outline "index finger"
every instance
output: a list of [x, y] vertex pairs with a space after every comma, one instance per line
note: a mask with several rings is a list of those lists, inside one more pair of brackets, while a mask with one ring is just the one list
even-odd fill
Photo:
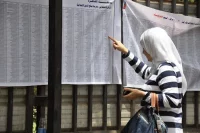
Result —
[[114, 42], [115, 42], [117, 41], [113, 38], [109, 36], [107, 37], [112, 40]]

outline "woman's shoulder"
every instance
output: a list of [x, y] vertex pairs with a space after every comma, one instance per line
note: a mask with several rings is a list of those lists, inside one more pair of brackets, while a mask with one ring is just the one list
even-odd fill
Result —
[[174, 68], [175, 67], [177, 66], [172, 62], [170, 61], [163, 61], [163, 62], [159, 64], [158, 69], [162, 67], [166, 67], [164, 66], [168, 67], [166, 66], [170, 67], [169, 66]]
[[167, 73], [173, 73], [171, 72], [175, 73], [176, 76], [179, 77], [181, 76], [180, 72], [178, 68], [175, 64], [176, 63], [174, 63], [170, 61], [165, 61], [163, 62], [159, 65], [157, 70], [159, 74], [160, 73], [164, 72]]

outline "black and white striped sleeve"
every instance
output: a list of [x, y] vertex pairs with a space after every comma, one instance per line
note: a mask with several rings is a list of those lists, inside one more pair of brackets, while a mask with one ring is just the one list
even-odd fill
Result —
[[151, 67], [150, 67], [145, 64], [132, 53], [129, 51], [128, 52], [125, 56], [125, 54], [122, 55], [122, 58], [126, 60], [132, 67], [135, 71], [137, 73], [144, 79], [148, 79], [146, 78], [148, 77], [150, 73]]

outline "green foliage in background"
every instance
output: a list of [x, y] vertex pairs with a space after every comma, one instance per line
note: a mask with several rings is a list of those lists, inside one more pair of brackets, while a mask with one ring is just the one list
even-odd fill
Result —
[[[36, 126], [36, 120], [37, 110], [35, 105], [33, 108], [33, 132], [31, 133], [36, 133], [36, 129], [37, 131]], [[34, 91], [34, 95], [37, 95], [37, 88], [35, 86]]]
[[[195, 3], [197, 1], [195, 0], [188, 0], [189, 3]], [[178, 2], [184, 2], [184, 0], [178, 0]]]
[[34, 105], [33, 112], [33, 133], [36, 133], [36, 115], [37, 111], [35, 106]]

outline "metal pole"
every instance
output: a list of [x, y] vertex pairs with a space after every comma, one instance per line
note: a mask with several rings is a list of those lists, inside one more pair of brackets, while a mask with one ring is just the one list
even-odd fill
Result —
[[188, 16], [188, 0], [185, 0], [184, 3], [184, 15]]
[[172, 4], [171, 2], [172, 6], [172, 13], [175, 13], [176, 11], [176, 0], [172, 0]]
[[197, 6], [196, 10], [196, 14], [197, 18], [200, 18], [200, 1], [198, 0], [196, 0], [196, 8]]
[[14, 88], [13, 87], [9, 87], [8, 89], [7, 87], [8, 92], [8, 96], [7, 111], [7, 130], [6, 128], [7, 132], [8, 133], [12, 133], [12, 129], [13, 119], [13, 92]]
[[49, 0], [49, 55], [48, 74], [48, 105], [47, 132], [50, 133], [60, 133], [61, 131], [61, 73], [62, 53], [62, 0]]

